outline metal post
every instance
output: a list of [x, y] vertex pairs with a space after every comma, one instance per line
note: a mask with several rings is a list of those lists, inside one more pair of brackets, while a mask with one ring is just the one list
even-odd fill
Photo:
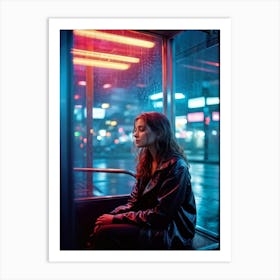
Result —
[[[87, 117], [86, 122], [87, 138], [86, 155], [87, 167], [90, 168], [92, 167], [93, 159], [93, 137], [91, 132], [93, 127], [93, 118], [92, 113], [93, 103], [94, 89], [93, 85], [94, 85], [93, 79], [94, 81], [93, 74], [93, 68], [91, 67], [87, 67], [86, 70], [86, 107]], [[88, 174], [87, 172], [87, 196], [93, 196], [93, 174], [89, 172]]]
[[163, 37], [162, 46], [162, 82], [163, 100], [163, 113], [167, 115], [167, 39]]
[[71, 51], [73, 40], [72, 31], [66, 31], [64, 30], [60, 32], [60, 250], [67, 250], [75, 248], [74, 231], [75, 223], [75, 219], [73, 205], [73, 177], [72, 170], [73, 166], [72, 149], [73, 126], [72, 125], [72, 79], [73, 75]]

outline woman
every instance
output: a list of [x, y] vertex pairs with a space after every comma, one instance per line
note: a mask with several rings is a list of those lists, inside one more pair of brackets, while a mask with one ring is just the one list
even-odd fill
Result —
[[148, 249], [190, 249], [195, 230], [196, 218], [196, 208], [195, 201], [191, 186], [191, 182], [187, 160], [183, 151], [177, 143], [172, 132], [170, 124], [166, 116], [157, 112], [147, 112], [139, 115], [134, 122], [134, 130], [133, 135], [135, 139], [135, 145], [139, 149], [136, 179], [136, 183], [127, 204], [118, 207], [108, 214], [101, 215], [96, 221], [93, 233], [91, 237], [92, 245], [92, 249]]

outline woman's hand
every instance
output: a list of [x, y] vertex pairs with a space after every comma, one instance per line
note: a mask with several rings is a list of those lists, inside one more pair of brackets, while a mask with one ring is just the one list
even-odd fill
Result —
[[108, 214], [104, 214], [97, 218], [97, 219], [95, 223], [94, 232], [95, 233], [101, 225], [112, 224], [113, 219], [114, 215]]
[[99, 217], [97, 219], [95, 224], [98, 225], [100, 225], [111, 224], [113, 220], [113, 215], [109, 214], [104, 214]]

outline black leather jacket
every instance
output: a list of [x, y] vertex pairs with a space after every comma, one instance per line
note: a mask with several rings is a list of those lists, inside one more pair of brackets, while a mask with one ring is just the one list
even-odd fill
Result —
[[167, 249], [185, 249], [190, 246], [193, 237], [195, 232], [196, 218], [196, 206], [194, 197], [191, 186], [191, 179], [188, 167], [186, 163], [180, 156], [175, 155], [162, 163], [155, 172], [149, 182], [143, 187], [141, 180], [137, 181], [126, 205], [119, 206], [110, 213], [114, 214], [113, 223], [136, 223], [145, 229], [145, 233], [151, 238], [162, 238]]

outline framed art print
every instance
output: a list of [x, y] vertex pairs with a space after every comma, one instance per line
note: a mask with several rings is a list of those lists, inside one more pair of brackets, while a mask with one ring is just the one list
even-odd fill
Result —
[[[231, 220], [230, 207], [230, 85], [231, 21], [227, 18], [196, 19], [180, 18], [153, 18], [142, 20], [130, 18], [95, 18], [91, 19], [49, 18], [49, 144], [50, 154], [49, 167], [50, 172], [49, 191], [49, 261], [151, 261], [155, 260], [172, 262], [215, 261], [230, 261]], [[94, 220], [103, 213], [125, 202], [135, 183], [134, 173], [135, 157], [132, 143], [133, 117], [144, 111], [155, 111], [164, 113], [169, 119], [176, 138], [184, 150], [189, 160], [192, 185], [197, 207], [197, 224], [192, 250], [134, 251], [113, 250], [109, 251], [96, 251], [87, 249], [86, 244], [94, 225]]]

